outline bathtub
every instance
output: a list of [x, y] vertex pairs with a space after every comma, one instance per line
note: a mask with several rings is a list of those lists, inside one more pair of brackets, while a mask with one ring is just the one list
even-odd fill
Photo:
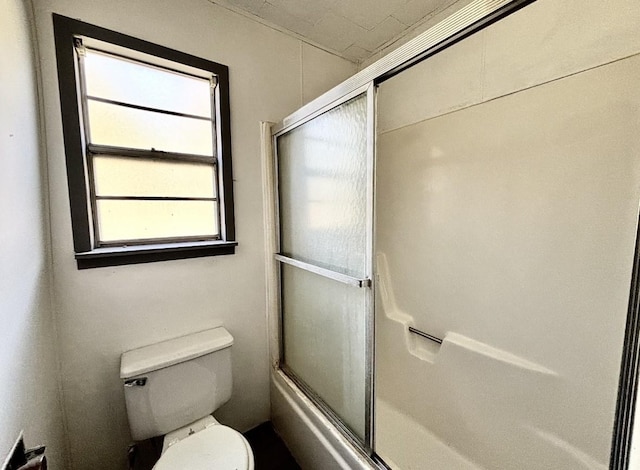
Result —
[[363, 453], [345, 437], [303, 393], [281, 370], [273, 369], [271, 375], [271, 419], [276, 432], [280, 435], [296, 460], [306, 470], [348, 469], [359, 470], [368, 470], [380, 468], [373, 461]]

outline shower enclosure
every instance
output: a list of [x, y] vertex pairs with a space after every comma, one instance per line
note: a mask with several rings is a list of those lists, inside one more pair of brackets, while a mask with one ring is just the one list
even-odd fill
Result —
[[292, 126], [283, 128], [276, 133], [276, 148], [279, 192], [280, 248], [275, 258], [280, 264], [280, 276], [282, 323], [281, 366], [301, 386], [344, 426], [344, 430], [365, 446], [370, 438], [371, 381], [372, 295], [371, 283], [372, 271], [372, 145], [373, 88], [369, 86], [344, 97], [340, 103]]
[[[638, 315], [636, 236], [640, 195], [640, 86], [640, 40], [628, 46], [614, 39], [632, 37], [640, 6], [617, 0], [609, 19], [593, 6], [582, 12], [584, 22], [593, 17], [616, 26], [606, 30], [612, 46], [602, 47], [602, 31], [577, 31], [557, 19], [574, 10], [549, 0], [527, 1], [476, 0], [436, 27], [341, 84], [272, 128], [273, 166], [266, 168], [274, 203], [271, 213], [271, 314], [274, 319], [274, 423], [309, 468], [329, 468], [312, 449], [313, 436], [330, 455], [331, 466], [347, 468], [440, 469], [626, 469], [628, 463], [637, 367]], [[305, 435], [305, 445], [296, 444], [297, 435]], [[535, 24], [535, 34], [522, 34]]]

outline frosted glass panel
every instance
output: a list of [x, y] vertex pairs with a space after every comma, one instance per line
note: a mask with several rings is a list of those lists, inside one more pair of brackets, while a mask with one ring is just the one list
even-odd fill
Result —
[[209, 80], [200, 79], [175, 72], [112, 56], [91, 50], [87, 50], [84, 62], [87, 93], [90, 96], [165, 110], [206, 117], [211, 117], [211, 92]]
[[365, 420], [365, 372], [366, 368], [365, 347], [365, 311], [367, 290], [349, 286], [288, 265], [282, 265], [282, 286], [284, 353], [286, 365], [326, 402], [359, 437], [364, 438]]
[[158, 201], [136, 200], [97, 200], [97, 206], [100, 238], [102, 242], [121, 240], [199, 236], [214, 236], [218, 234], [217, 207], [215, 202], [205, 201]]
[[213, 155], [213, 148], [212, 125], [211, 121], [170, 115], [140, 110], [111, 104], [88, 100], [91, 143], [95, 144], [131, 148], [173, 152], [202, 155]]
[[349, 275], [363, 276], [365, 271], [367, 184], [366, 95], [362, 95], [300, 126], [278, 138], [278, 152], [281, 228], [281, 250], [283, 254]]
[[95, 156], [93, 160], [96, 196], [154, 196], [177, 197], [203, 197], [212, 198], [216, 197], [215, 186], [215, 167], [208, 164], [186, 162], [162, 161], [139, 158], [132, 158], [101, 156]]

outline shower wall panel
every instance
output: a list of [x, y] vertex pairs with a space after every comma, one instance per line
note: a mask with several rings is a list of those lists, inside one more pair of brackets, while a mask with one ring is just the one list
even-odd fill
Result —
[[[421, 468], [428, 461], [433, 469], [482, 468], [546, 469], [551, 468], [608, 468], [640, 194], [640, 56], [631, 54], [623, 40], [640, 8], [621, 1], [603, 16], [605, 27], [598, 34], [614, 34], [609, 43], [587, 53], [565, 53], [576, 58], [571, 71], [549, 50], [529, 55], [536, 82], [524, 80], [521, 71], [527, 67], [517, 49], [504, 50], [505, 44], [530, 19], [542, 22], [544, 7], [555, 25], [544, 38], [548, 47], [560, 47], [561, 38], [576, 27], [555, 19], [559, 6], [542, 0], [388, 81], [379, 88], [376, 200], [377, 297], [376, 302], [376, 451], [395, 469]], [[409, 331], [410, 326], [442, 339], [441, 345]], [[583, 17], [595, 14], [593, 2], [583, 2]], [[582, 32], [591, 45], [596, 33]], [[606, 23], [616, 14], [617, 29]], [[519, 64], [509, 76], [510, 61]]]

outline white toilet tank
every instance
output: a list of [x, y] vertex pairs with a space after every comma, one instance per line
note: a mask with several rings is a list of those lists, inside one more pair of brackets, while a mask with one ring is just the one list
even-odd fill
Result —
[[225, 328], [219, 327], [129, 351], [122, 354], [120, 376], [124, 381], [126, 406], [132, 438], [136, 441], [162, 435], [191, 423], [210, 414], [229, 400], [232, 390], [231, 353], [233, 338]]

